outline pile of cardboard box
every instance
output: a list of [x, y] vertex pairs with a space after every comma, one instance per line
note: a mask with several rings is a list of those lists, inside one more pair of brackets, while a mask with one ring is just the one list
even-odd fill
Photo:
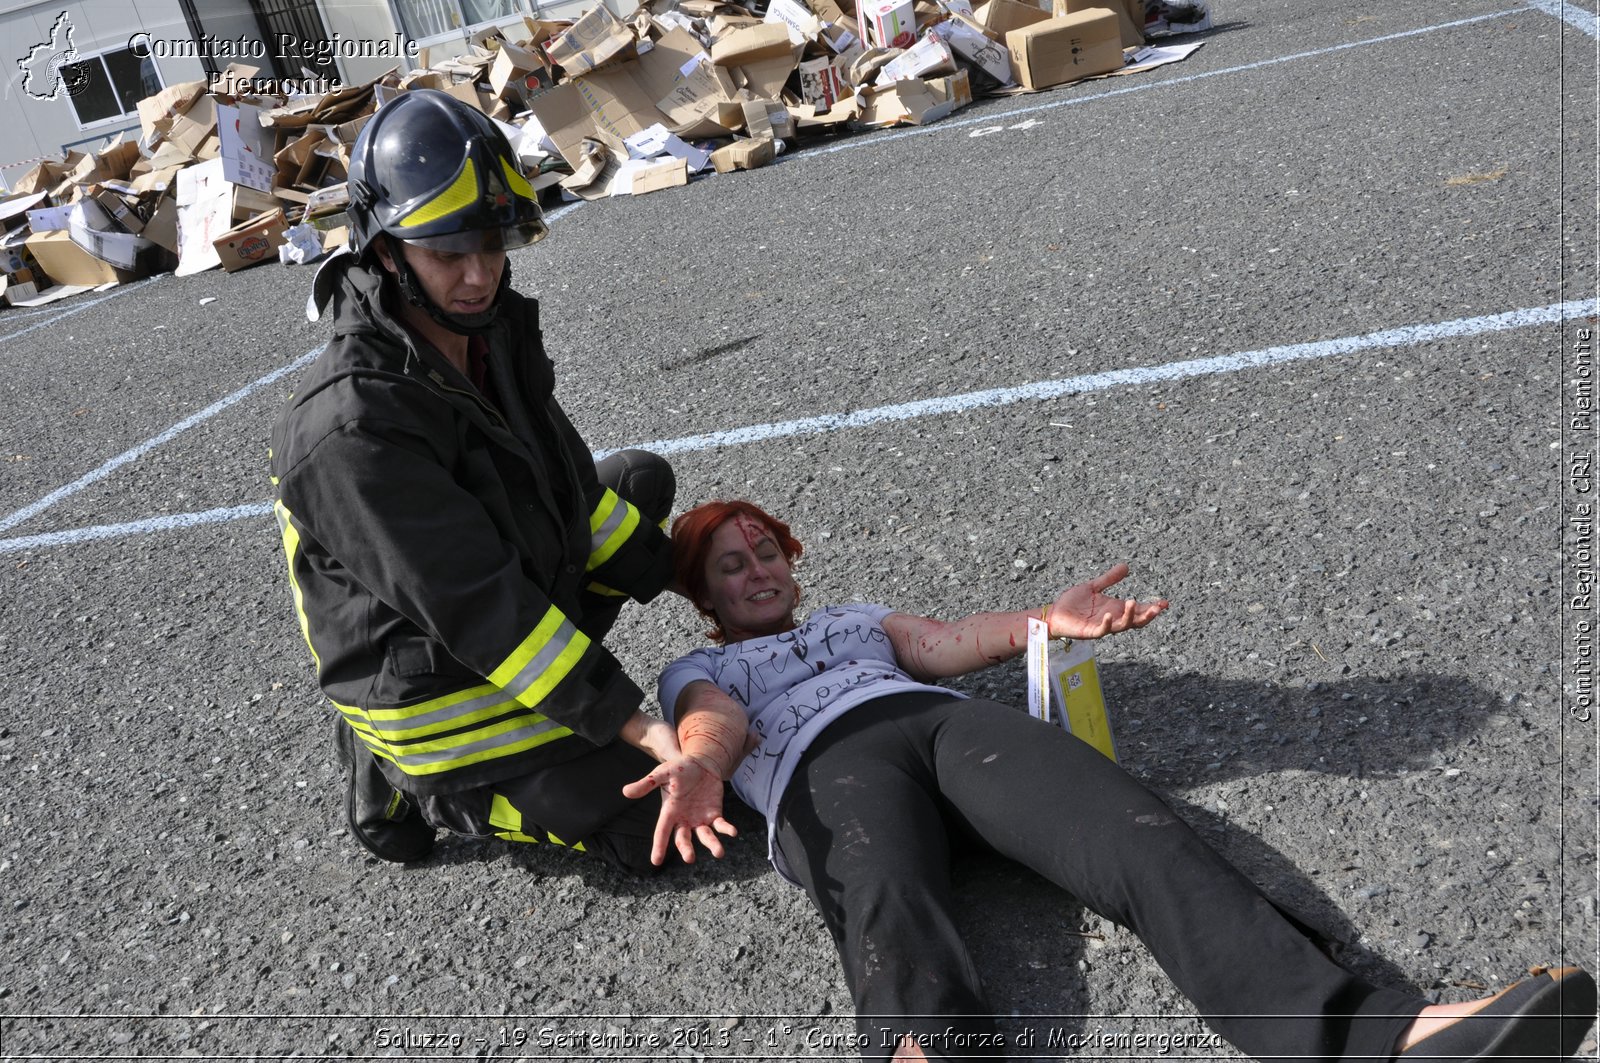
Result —
[[763, 166], [809, 137], [938, 120], [980, 96], [1037, 91], [1091, 77], [1123, 73], [1151, 31], [1182, 32], [1209, 27], [1209, 8], [1197, 0], [1054, 0], [1051, 10], [1027, 0], [870, 0], [832, 0], [651, 0], [623, 20], [601, 5], [572, 22], [535, 21], [478, 35], [468, 54], [319, 95], [271, 95], [256, 69], [235, 65], [211, 81], [177, 84], [138, 103], [142, 135], [34, 167], [0, 203], [0, 294], [18, 304], [168, 270], [182, 275], [220, 266], [231, 271], [268, 261], [304, 261], [345, 242], [346, 172], [355, 138], [376, 109], [402, 92], [427, 87], [449, 92], [501, 122], [540, 195], [596, 198], [682, 186], [700, 171], [730, 172]]

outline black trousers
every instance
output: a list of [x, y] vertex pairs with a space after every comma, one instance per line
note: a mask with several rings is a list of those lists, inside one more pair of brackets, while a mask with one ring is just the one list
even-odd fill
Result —
[[1096, 750], [1060, 729], [993, 702], [914, 692], [861, 705], [831, 725], [806, 752], [779, 808], [777, 840], [836, 942], [854, 1001], [865, 1058], [888, 1058], [900, 1034], [914, 1035], [930, 1059], [1005, 1053], [979, 1044], [997, 1031], [976, 970], [955, 925], [950, 874], [950, 836], [972, 838], [1047, 877], [1095, 912], [1132, 930], [1216, 1032], [1254, 1058], [1295, 1060], [1384, 1059], [1426, 1000], [1417, 995], [1376, 988], [1335, 964], [1243, 876], [1211, 849], [1156, 796]]
[[[475, 789], [422, 800], [422, 812], [432, 825], [462, 834], [575, 848], [629, 872], [655, 871], [649, 859], [661, 799], [655, 792], [637, 801], [622, 796], [621, 787], [646, 775], [657, 764], [650, 756], [618, 739], [590, 752], [518, 778]], [[643, 518], [659, 524], [669, 516], [675, 496], [675, 479], [667, 460], [646, 451], [626, 450], [612, 454], [595, 465], [600, 482], [640, 509]], [[582, 616], [572, 618], [591, 639], [600, 641], [609, 633], [627, 599], [585, 591], [581, 602]]]

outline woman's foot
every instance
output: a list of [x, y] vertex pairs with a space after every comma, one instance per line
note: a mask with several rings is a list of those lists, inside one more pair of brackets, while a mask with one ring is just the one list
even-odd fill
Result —
[[1594, 980], [1580, 968], [1534, 968], [1528, 977], [1498, 994], [1477, 1001], [1425, 1007], [1399, 1041], [1400, 1058], [1448, 1060], [1466, 1063], [1497, 1057], [1524, 1055], [1563, 1059], [1576, 1051], [1595, 1018], [1596, 990]]

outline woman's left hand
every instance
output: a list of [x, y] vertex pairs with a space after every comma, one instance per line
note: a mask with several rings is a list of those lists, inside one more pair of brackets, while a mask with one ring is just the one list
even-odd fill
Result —
[[731, 838], [737, 836], [737, 829], [722, 816], [723, 780], [715, 769], [695, 757], [680, 754], [665, 760], [644, 777], [623, 787], [623, 795], [638, 800], [657, 788], [661, 790], [662, 805], [656, 825], [651, 860], [657, 866], [664, 864], [669, 844], [674, 845], [685, 864], [696, 860], [695, 839], [714, 857], [720, 859], [726, 854], [718, 834]]
[[1130, 573], [1127, 564], [1117, 564], [1096, 579], [1066, 589], [1047, 610], [1047, 618], [1051, 637], [1083, 639], [1095, 639], [1133, 628], [1142, 628], [1168, 607], [1168, 600], [1162, 599], [1147, 603], [1107, 596], [1102, 592], [1117, 584]]

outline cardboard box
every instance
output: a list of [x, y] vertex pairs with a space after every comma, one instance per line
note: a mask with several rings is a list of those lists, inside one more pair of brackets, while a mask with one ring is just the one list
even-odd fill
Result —
[[1013, 83], [1009, 53], [1002, 38], [997, 39], [972, 22], [957, 16], [935, 26], [932, 30], [948, 43], [954, 53], [981, 70], [1001, 85]]
[[712, 164], [717, 173], [723, 174], [741, 170], [749, 170], [770, 164], [775, 157], [775, 144], [771, 138], [737, 140], [713, 152], [711, 158]]
[[[1116, 16], [1108, 9], [1098, 8], [1058, 18], [1051, 18], [1007, 33], [1006, 39], [1015, 79], [1026, 89], [1037, 90], [1117, 70], [1124, 64]], [[996, 3], [1010, 0], [990, 0]]]
[[549, 84], [550, 74], [544, 61], [537, 52], [502, 41], [489, 72], [489, 84], [494, 95], [502, 99], [515, 100], [520, 104], [524, 99], [524, 90], [529, 87], [526, 82], [530, 76], [536, 76], [538, 83]]
[[75, 244], [68, 230], [57, 230], [35, 234], [26, 240], [26, 248], [41, 268], [56, 284], [92, 287], [108, 283], [118, 283], [134, 279], [132, 272], [119, 269], [93, 256]]
[[286, 243], [285, 233], [288, 226], [282, 209], [274, 209], [243, 223], [215, 238], [213, 245], [225, 271], [233, 272], [269, 261], [277, 261], [277, 248]]
[[689, 181], [687, 160], [681, 158], [665, 158], [636, 164], [631, 171], [630, 194], [639, 195], [666, 188], [686, 185]]
[[95, 201], [105, 210], [112, 220], [128, 233], [140, 234], [145, 226], [144, 222], [125, 200], [122, 196], [108, 189], [102, 189], [92, 194]]
[[0, 277], [0, 294], [8, 305], [18, 305], [24, 300], [32, 299], [38, 295], [36, 280], [30, 271], [20, 270]]
[[936, 34], [928, 34], [885, 65], [878, 73], [875, 83], [885, 85], [899, 80], [920, 79], [954, 73], [957, 67], [950, 47]]
[[830, 110], [839, 99], [850, 93], [851, 87], [847, 83], [837, 58], [822, 58], [801, 63], [798, 68], [802, 100], [820, 110]]
[[788, 110], [782, 103], [765, 99], [742, 102], [741, 108], [747, 133], [752, 138], [768, 137], [777, 140], [791, 140], [795, 134], [795, 123]]
[[912, 0], [864, 0], [860, 10], [868, 38], [868, 46], [907, 48], [916, 40], [916, 24]]
[[974, 12], [976, 21], [996, 37], [1003, 40], [1010, 31], [1027, 27], [1049, 19], [1052, 14], [1033, 3], [1027, 3], [1016, 0], [990, 0]]
[[1130, 16], [1127, 5], [1121, 0], [1053, 0], [1052, 13], [1055, 18], [1095, 8], [1106, 8], [1112, 11], [1117, 18], [1122, 48], [1142, 46], [1145, 42], [1142, 17], [1137, 27]]
[[602, 4], [597, 4], [564, 32], [545, 43], [545, 54], [570, 77], [594, 70], [622, 56], [637, 41], [634, 32], [622, 23]]

